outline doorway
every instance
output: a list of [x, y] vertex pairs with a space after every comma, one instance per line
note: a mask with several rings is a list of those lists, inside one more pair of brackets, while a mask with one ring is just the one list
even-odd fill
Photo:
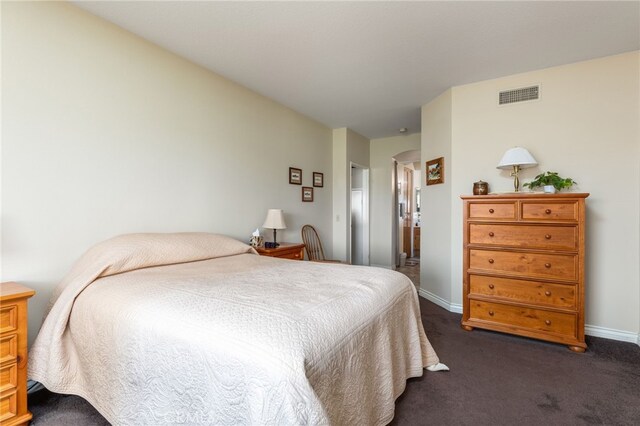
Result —
[[402, 252], [409, 258], [413, 258], [413, 194], [412, 190], [413, 186], [413, 169], [403, 166], [402, 171], [403, 177], [401, 181], [399, 194], [400, 206], [400, 216], [402, 231]]
[[370, 265], [369, 254], [369, 168], [351, 162], [350, 191], [350, 216], [349, 251], [350, 263], [354, 265]]
[[400, 153], [393, 157], [394, 165], [394, 192], [393, 196], [395, 208], [393, 226], [394, 250], [396, 262], [396, 269], [408, 276], [418, 287], [420, 278], [420, 248], [421, 232], [420, 209], [421, 200], [420, 193], [422, 171], [420, 165], [420, 150], [412, 150]]

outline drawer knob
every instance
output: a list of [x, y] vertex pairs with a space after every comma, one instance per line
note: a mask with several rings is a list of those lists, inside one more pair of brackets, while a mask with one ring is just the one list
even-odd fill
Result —
[[494, 263], [494, 259], [488, 259], [488, 261], [491, 265], [492, 264]]
[[551, 325], [551, 321], [549, 320], [545, 320], [545, 324], [548, 326]]
[[547, 296], [551, 296], [551, 292], [547, 290], [544, 294]]
[[494, 213], [494, 209], [490, 208], [492, 209], [489, 209], [489, 213], [492, 214]]
[[489, 235], [491, 237], [495, 236], [494, 235], [494, 232], [489, 232], [488, 236]]
[[545, 263], [545, 268], [551, 268], [551, 264], [549, 263]]
[[489, 313], [490, 316], [494, 316], [494, 311], [490, 310]]
[[549, 240], [550, 238], [551, 240], [551, 235], [550, 234], [546, 234], [545, 237], [545, 239]]
[[494, 284], [490, 284], [487, 286], [491, 289], [494, 289]]
[[547, 214], [551, 214], [551, 209], [546, 209], [545, 212]]

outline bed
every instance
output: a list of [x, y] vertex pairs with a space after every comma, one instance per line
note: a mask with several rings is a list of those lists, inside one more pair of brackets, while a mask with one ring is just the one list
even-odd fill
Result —
[[336, 424], [386, 424], [393, 419], [395, 400], [404, 390], [407, 378], [421, 376], [424, 368], [438, 369], [442, 367], [423, 330], [416, 291], [409, 279], [398, 272], [377, 268], [284, 260], [257, 255], [251, 247], [227, 236], [199, 233], [176, 234], [133, 234], [117, 237], [94, 246], [81, 257], [55, 291], [45, 320], [30, 352], [29, 376], [54, 392], [79, 395], [87, 400], [112, 424]]

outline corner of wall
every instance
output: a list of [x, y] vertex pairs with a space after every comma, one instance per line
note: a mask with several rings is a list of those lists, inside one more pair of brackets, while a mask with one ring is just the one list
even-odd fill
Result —
[[351, 162], [368, 167], [370, 162], [370, 140], [354, 131], [347, 128], [333, 129], [333, 215], [332, 219], [333, 227], [332, 258], [348, 262], [350, 255], [350, 196]]
[[452, 282], [452, 193], [452, 94], [452, 90], [448, 89], [435, 99], [422, 107], [421, 160], [423, 166], [427, 161], [444, 156], [444, 183], [426, 186], [426, 179], [423, 179], [421, 193], [421, 221], [422, 225], [421, 234], [421, 290], [432, 298], [448, 305], [452, 304], [452, 289], [459, 286]]
[[337, 129], [333, 129], [332, 157], [332, 202], [332, 249], [331, 258], [345, 260], [346, 252], [346, 242], [343, 233], [344, 224], [346, 219], [345, 215], [346, 207], [345, 201], [346, 199], [346, 184], [347, 180], [346, 171], [347, 145], [347, 128], [341, 128]]

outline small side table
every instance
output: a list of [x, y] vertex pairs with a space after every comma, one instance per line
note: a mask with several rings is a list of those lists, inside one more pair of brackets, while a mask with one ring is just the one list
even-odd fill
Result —
[[280, 243], [279, 247], [275, 248], [271, 248], [259, 247], [256, 248], [257, 252], [262, 256], [266, 256], [273, 257], [296, 260], [304, 260], [304, 249], [305, 245], [301, 243]]
[[27, 378], [27, 303], [29, 298], [35, 294], [34, 290], [13, 282], [0, 283], [0, 375], [1, 379], [0, 388], [0, 426], [8, 426], [27, 425], [32, 416], [27, 407], [27, 390], [26, 386]]

